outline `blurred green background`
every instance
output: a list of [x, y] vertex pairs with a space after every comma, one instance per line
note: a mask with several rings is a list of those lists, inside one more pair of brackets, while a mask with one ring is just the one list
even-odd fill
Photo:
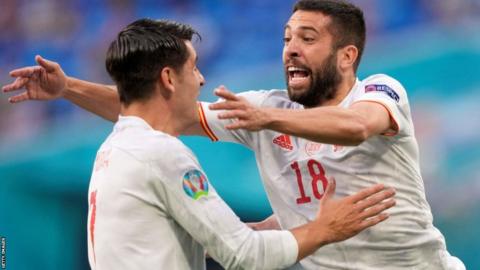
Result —
[[[434, 223], [445, 235], [449, 251], [463, 261], [469, 269], [479, 269], [480, 215], [480, 114], [477, 104], [480, 98], [480, 0], [441, 1], [401, 0], [393, 1], [367, 0], [354, 2], [364, 9], [369, 31], [367, 48], [359, 73], [360, 79], [375, 73], [386, 73], [400, 80], [408, 91], [421, 154], [421, 165], [428, 198], [434, 214]], [[122, 27], [139, 17], [168, 18], [190, 23], [199, 30], [204, 40], [196, 45], [200, 59], [200, 68], [207, 80], [200, 99], [210, 101], [215, 100], [211, 90], [222, 83], [234, 91], [257, 89], [285, 88], [281, 60], [283, 26], [288, 19], [293, 1], [255, 1], [251, 0], [207, 1], [142, 0], [78, 1], [42, 0], [37, 1], [1, 0], [0, 17], [0, 85], [10, 83], [8, 72], [13, 68], [34, 64], [34, 54], [40, 54], [60, 63], [69, 75], [98, 82], [111, 83], [104, 69], [104, 56], [108, 44]], [[0, 99], [0, 234], [7, 238], [7, 269], [88, 269], [86, 244], [87, 191], [91, 168], [96, 150], [111, 130], [112, 124], [86, 113], [64, 101], [44, 102], [29, 102], [12, 106], [4, 95]], [[258, 175], [253, 154], [241, 146], [223, 143], [213, 143], [206, 139], [189, 137], [181, 139], [193, 149], [215, 187], [237, 214], [245, 221], [259, 220], [269, 215], [271, 211]]]

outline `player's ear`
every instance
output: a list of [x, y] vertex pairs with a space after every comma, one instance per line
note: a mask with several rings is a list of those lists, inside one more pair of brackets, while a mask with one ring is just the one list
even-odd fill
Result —
[[159, 80], [164, 89], [171, 94], [175, 92], [175, 82], [177, 78], [177, 74], [173, 68], [167, 66], [163, 68], [160, 72], [159, 76]]
[[337, 54], [338, 66], [341, 70], [346, 70], [354, 66], [354, 64], [358, 57], [358, 49], [356, 46], [352, 45], [348, 45], [338, 50]]

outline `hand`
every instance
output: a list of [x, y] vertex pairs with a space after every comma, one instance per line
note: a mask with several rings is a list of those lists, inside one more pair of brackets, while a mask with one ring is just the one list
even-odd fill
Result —
[[336, 183], [332, 178], [327, 188], [321, 201], [315, 222], [317, 222], [319, 228], [323, 228], [322, 233], [324, 233], [324, 240], [328, 243], [342, 241], [353, 236], [367, 228], [375, 225], [387, 219], [389, 215], [383, 211], [394, 206], [396, 201], [392, 198], [396, 192], [391, 188], [385, 188], [381, 183], [372, 187], [364, 189], [353, 195], [340, 199], [333, 199]]
[[212, 110], [226, 110], [218, 114], [218, 119], [230, 119], [234, 120], [233, 123], [227, 125], [224, 127], [231, 130], [234, 129], [245, 129], [251, 131], [257, 131], [265, 128], [268, 123], [268, 113], [267, 109], [259, 108], [254, 106], [248, 102], [245, 98], [237, 96], [223, 86], [216, 88], [214, 92], [219, 97], [225, 99], [225, 101], [212, 104], [208, 107]]
[[51, 100], [62, 96], [63, 92], [66, 88], [67, 78], [65, 74], [58, 63], [53, 62], [43, 58], [38, 55], [34, 58], [39, 65], [37, 66], [26, 67], [14, 70], [10, 72], [10, 76], [16, 78], [14, 82], [1, 88], [5, 92], [10, 92], [19, 90], [23, 88], [27, 91], [25, 91], [9, 98], [9, 102], [16, 103], [28, 100]]

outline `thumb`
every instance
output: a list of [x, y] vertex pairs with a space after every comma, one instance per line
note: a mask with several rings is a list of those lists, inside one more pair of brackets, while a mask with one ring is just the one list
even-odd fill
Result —
[[324, 199], [331, 198], [335, 193], [336, 185], [336, 181], [334, 177], [330, 177], [328, 183], [328, 184], [323, 197], [326, 198]]
[[54, 62], [43, 58], [39, 55], [38, 54], [35, 58], [36, 62], [41, 66], [48, 72], [54, 72], [56, 69], [56, 63]]

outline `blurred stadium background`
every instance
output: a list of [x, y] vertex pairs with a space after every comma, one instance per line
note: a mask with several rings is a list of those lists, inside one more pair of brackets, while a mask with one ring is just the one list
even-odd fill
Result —
[[[480, 222], [480, 111], [477, 106], [480, 94], [480, 0], [431, 1], [427, 0], [357, 0], [357, 4], [364, 9], [369, 29], [367, 50], [359, 74], [361, 78], [373, 73], [388, 73], [403, 82], [409, 94], [422, 158], [422, 168], [428, 199], [433, 209], [436, 225], [445, 235], [449, 251], [463, 260], [469, 269], [480, 269], [480, 231], [478, 227]], [[34, 55], [39, 54], [60, 63], [68, 75], [99, 82], [110, 83], [104, 68], [104, 57], [108, 44], [119, 30], [135, 19], [142, 17], [175, 19], [192, 24], [204, 37], [196, 46], [200, 57], [200, 68], [208, 81], [200, 99], [213, 101], [212, 89], [221, 83], [236, 91], [258, 89], [284, 88], [284, 81], [281, 60], [283, 26], [289, 17], [293, 1], [257, 0], [146, 0], [72, 1], [50, 0], [1, 0], [0, 7], [0, 85], [12, 82], [7, 73], [13, 68], [34, 64]], [[8, 104], [6, 94], [0, 97], [0, 235], [7, 238], [7, 269], [87, 269], [86, 235], [87, 191], [91, 167], [97, 148], [110, 131], [112, 124], [79, 109], [62, 100], [51, 102], [29, 102], [13, 106]], [[211, 181], [229, 204], [244, 221], [259, 220], [269, 215], [270, 211], [257, 171], [253, 155], [249, 150], [233, 144], [212, 143], [203, 138], [183, 138], [198, 156]]]

